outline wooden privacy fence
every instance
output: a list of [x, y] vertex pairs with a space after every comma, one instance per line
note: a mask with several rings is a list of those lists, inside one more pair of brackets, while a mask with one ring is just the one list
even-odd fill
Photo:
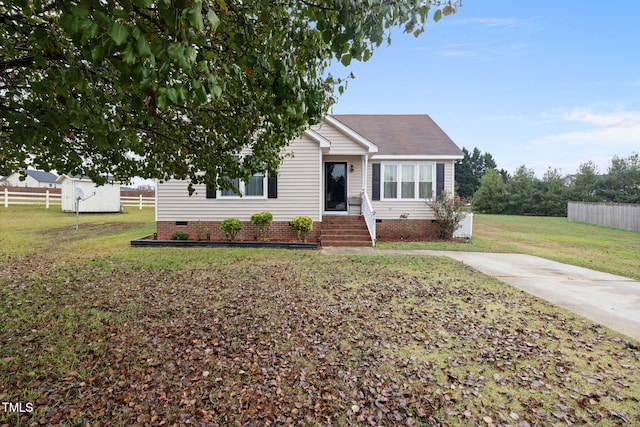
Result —
[[568, 220], [629, 230], [640, 231], [640, 204], [604, 203], [582, 202], [568, 202]]
[[[61, 195], [59, 191], [30, 192], [20, 191], [9, 191], [6, 187], [2, 194], [5, 209], [10, 205], [44, 205], [47, 209], [52, 205], [61, 206]], [[122, 207], [128, 206], [133, 207], [137, 207], [141, 209], [144, 207], [155, 207], [155, 197], [144, 197], [140, 195], [138, 196], [120, 196], [120, 203]]]

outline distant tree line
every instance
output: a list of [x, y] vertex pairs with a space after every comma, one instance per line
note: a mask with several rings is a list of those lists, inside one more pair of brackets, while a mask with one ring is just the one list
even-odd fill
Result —
[[581, 164], [576, 174], [563, 176], [558, 169], [549, 168], [542, 178], [535, 177], [534, 170], [521, 165], [511, 176], [503, 169], [498, 170], [492, 155], [488, 153], [483, 154], [477, 147], [471, 152], [463, 148], [465, 158], [455, 166], [457, 192], [460, 197], [472, 201], [473, 210], [477, 212], [501, 214], [553, 216], [566, 216], [568, 201], [635, 203], [640, 203], [640, 155], [636, 152], [627, 157], [613, 157], [606, 173], [601, 174], [593, 161]]

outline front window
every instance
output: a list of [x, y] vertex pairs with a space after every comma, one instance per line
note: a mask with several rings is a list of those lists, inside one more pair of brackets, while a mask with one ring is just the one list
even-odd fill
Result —
[[429, 200], [433, 199], [433, 169], [434, 169], [432, 164], [419, 164], [419, 192], [418, 197], [421, 199], [425, 199]]
[[[221, 190], [221, 196], [224, 197], [233, 197], [237, 196], [237, 195], [232, 188], [228, 189]], [[230, 182], [232, 187], [235, 188], [240, 189], [240, 182], [239, 178], [229, 179], [230, 178], [226, 178], [224, 179]]]
[[404, 164], [401, 166], [402, 170], [401, 191], [401, 199], [411, 199], [415, 198], [415, 165], [411, 164]]
[[245, 193], [243, 193], [247, 196], [254, 196], [261, 197], [265, 195], [265, 188], [264, 181], [265, 183], [264, 175], [260, 174], [256, 174], [251, 177], [248, 182], [245, 183]]
[[232, 189], [220, 190], [220, 197], [223, 198], [251, 197], [256, 198], [264, 198], [266, 195], [266, 188], [267, 182], [265, 174], [256, 174], [251, 176], [248, 181], [241, 181], [239, 178], [229, 179], [231, 185], [239, 191], [240, 195], [239, 195]]
[[384, 165], [384, 193], [383, 197], [387, 199], [393, 199], [397, 198], [397, 165], [393, 164]]
[[434, 175], [435, 169], [434, 164], [422, 162], [404, 162], [400, 163], [383, 163], [383, 200], [429, 200], [433, 199], [434, 191]]

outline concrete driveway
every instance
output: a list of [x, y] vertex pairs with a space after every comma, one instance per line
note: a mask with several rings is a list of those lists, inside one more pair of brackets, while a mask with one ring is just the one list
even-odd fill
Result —
[[521, 254], [505, 254], [470, 252], [433, 251], [413, 250], [402, 251], [392, 250], [376, 250], [372, 248], [326, 248], [322, 251], [328, 254], [337, 253], [345, 253], [394, 254], [446, 256], [464, 263], [484, 274], [516, 287], [583, 316], [589, 319], [640, 341], [640, 282], [624, 277], [560, 263], [533, 256]]

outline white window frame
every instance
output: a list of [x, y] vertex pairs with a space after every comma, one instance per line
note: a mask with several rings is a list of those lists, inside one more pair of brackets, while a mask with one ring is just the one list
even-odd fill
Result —
[[[400, 161], [396, 162], [381, 162], [381, 176], [380, 189], [381, 201], [415, 201], [434, 200], [436, 192], [436, 162], [416, 161]], [[420, 171], [420, 167], [424, 165], [431, 166], [431, 187], [432, 199], [423, 199], [419, 197]], [[413, 180], [414, 184], [414, 198], [402, 198], [402, 174], [403, 166], [407, 165], [410, 165], [414, 167], [414, 176]], [[385, 166], [396, 166], [396, 183], [397, 187], [396, 192], [397, 197], [393, 198], [385, 197]]]
[[231, 194], [223, 194], [222, 190], [217, 189], [217, 198], [224, 199], [239, 199], [260, 200], [268, 198], [268, 173], [257, 173], [252, 176], [262, 176], [263, 190], [261, 195], [246, 195], [246, 185], [245, 181], [240, 180], [239, 183], [238, 190], [240, 191], [241, 195], [235, 193]]

